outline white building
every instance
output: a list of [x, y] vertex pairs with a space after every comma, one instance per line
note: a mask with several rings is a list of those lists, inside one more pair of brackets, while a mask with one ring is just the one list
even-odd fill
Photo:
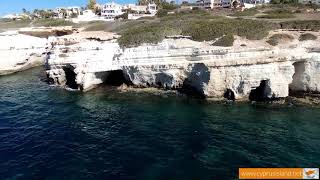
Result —
[[228, 8], [232, 7], [233, 3], [236, 1], [238, 2], [238, 5], [248, 7], [255, 7], [255, 5], [270, 3], [270, 0], [201, 0], [197, 0], [197, 6], [201, 8], [211, 9], [217, 7], [221, 7]]
[[136, 12], [140, 14], [156, 14], [158, 10], [157, 7], [158, 6], [154, 3], [150, 3], [147, 5], [139, 5], [131, 4], [123, 5], [123, 10], [131, 10]]
[[147, 12], [151, 14], [156, 14], [157, 12], [157, 5], [154, 3], [149, 3], [147, 6]]
[[76, 6], [74, 7], [68, 7], [67, 10], [67, 15], [70, 17], [74, 15], [79, 16], [81, 13], [81, 8]]
[[300, 0], [297, 2], [304, 4], [313, 4], [320, 5], [320, 0]]
[[54, 14], [56, 18], [72, 18], [73, 16], [75, 17], [79, 16], [81, 12], [81, 8], [79, 7], [66, 7], [68, 8], [63, 7], [59, 7], [54, 10]]
[[216, 7], [221, 7], [222, 4], [220, 3], [222, 3], [221, 0], [197, 0], [196, 3], [199, 8], [212, 9]]
[[225, 8], [230, 8], [232, 6], [233, 0], [221, 0], [221, 6]]
[[75, 23], [84, 22], [94, 21], [98, 21], [100, 20], [100, 16], [99, 18], [95, 13], [88, 9], [89, 10], [84, 10], [81, 15], [80, 15], [76, 18], [75, 18], [71, 20]]
[[133, 5], [132, 7], [131, 5], [129, 9], [137, 12], [138, 13], [142, 14], [147, 12], [147, 6], [139, 5]]
[[[125, 13], [125, 12], [129, 12], [128, 17], [128, 19], [138, 19], [142, 17], [146, 17], [153, 16], [157, 13], [158, 9], [157, 10], [157, 5], [153, 3], [151, 3], [145, 6], [138, 5], [132, 4], [122, 5], [111, 2], [113, 3], [108, 3], [102, 6], [101, 16], [105, 19], [111, 21], [115, 19], [115, 17], [119, 16]], [[130, 9], [131, 11], [131, 12], [129, 11]]]
[[23, 19], [23, 16], [16, 14], [9, 14], [4, 16], [1, 18], [14, 20], [19, 20]]
[[114, 20], [116, 16], [118, 16], [124, 14], [122, 5], [114, 3], [113, 1], [112, 3], [108, 3], [102, 6], [101, 15], [104, 18], [108, 20]]

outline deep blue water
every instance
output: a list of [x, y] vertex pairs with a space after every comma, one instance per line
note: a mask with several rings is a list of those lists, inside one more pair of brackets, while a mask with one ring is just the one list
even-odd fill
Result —
[[197, 100], [179, 97], [165, 97], [140, 94], [122, 94], [108, 91], [103, 87], [88, 93], [70, 92], [49, 86], [40, 80], [41, 68], [36, 68], [31, 70], [8, 76], [0, 77], [0, 179], [128, 179], [236, 179], [239, 167], [318, 167], [320, 163], [320, 108], [289, 106], [282, 106], [239, 104], [230, 105], [220, 104], [212, 104]]

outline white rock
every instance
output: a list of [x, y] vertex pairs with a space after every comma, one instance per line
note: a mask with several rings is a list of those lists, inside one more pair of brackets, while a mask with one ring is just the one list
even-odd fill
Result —
[[0, 33], [0, 75], [8, 74], [27, 69], [38, 65], [43, 64], [46, 54], [45, 56], [47, 41], [48, 40], [44, 39], [30, 36], [19, 34], [16, 32], [8, 32], [4, 33]]
[[[281, 44], [275, 47], [266, 44], [265, 40], [255, 41], [242, 40], [238, 38], [233, 47], [216, 47], [204, 42], [197, 42], [187, 39], [166, 39], [162, 42], [156, 45], [145, 44], [138, 47], [132, 48], [121, 49], [115, 41], [88, 41], [83, 40], [76, 44], [67, 46], [61, 45], [55, 46], [53, 53], [48, 62], [52, 69], [58, 69], [70, 65], [75, 66], [76, 81], [84, 91], [90, 89], [101, 83], [108, 78], [108, 72], [115, 70], [122, 70], [127, 80], [132, 82], [133, 85], [140, 87], [149, 87], [149, 86], [173, 89], [179, 89], [188, 86], [194, 89], [199, 93], [207, 97], [216, 97], [220, 98], [224, 96], [226, 92], [232, 93], [235, 99], [247, 99], [255, 93], [259, 91], [266, 98], [274, 98], [285, 97], [289, 95], [289, 87], [295, 91], [310, 91], [319, 92], [320, 72], [320, 68], [319, 64], [320, 60], [319, 52], [309, 50], [312, 48], [319, 48], [320, 40], [301, 42], [294, 40], [286, 44]], [[294, 63], [298, 63], [303, 67], [300, 73], [294, 65]], [[295, 32], [293, 36], [297, 39], [300, 35]], [[245, 47], [241, 46], [243, 42], [247, 45]]]

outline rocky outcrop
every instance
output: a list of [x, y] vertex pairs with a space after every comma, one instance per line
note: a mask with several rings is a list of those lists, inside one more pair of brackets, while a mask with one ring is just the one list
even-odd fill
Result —
[[320, 61], [318, 60], [312, 60], [308, 61], [296, 62], [293, 64], [295, 68], [295, 75], [294, 73], [292, 84], [290, 84], [290, 88], [292, 91], [301, 92], [316, 92], [316, 93], [320, 92]]
[[[80, 90], [87, 91], [104, 82], [112, 70], [118, 70], [119, 66], [113, 64], [112, 58], [119, 53], [120, 49], [114, 39], [118, 36], [112, 33], [100, 32], [102, 33], [94, 32], [90, 33], [86, 32], [81, 32], [76, 34], [60, 37], [50, 37], [48, 41], [52, 45], [52, 49], [46, 61], [48, 80], [52, 83], [63, 87], [67, 87]], [[106, 69], [108, 70], [101, 70], [101, 68]], [[69, 87], [71, 83], [72, 87]]]
[[46, 56], [46, 50], [47, 40], [45, 39], [20, 34], [17, 32], [14, 31], [10, 32], [0, 33], [0, 75], [4, 75], [24, 70], [33, 67], [43, 64]]
[[177, 66], [167, 65], [169, 66], [162, 65], [154, 66], [156, 65], [146, 66], [124, 66], [123, 70], [129, 80], [135, 85], [139, 87], [159, 87], [167, 89], [172, 89], [191, 88], [194, 92], [206, 97], [212, 97], [219, 98], [224, 97], [227, 91], [232, 92], [235, 99], [248, 99], [252, 91], [260, 87], [261, 83], [265, 81], [269, 82], [268, 86], [272, 90], [262, 98], [269, 99], [280, 97], [285, 97], [289, 95], [289, 85], [292, 81], [292, 77], [295, 73], [293, 63], [288, 61], [289, 62], [283, 62], [264, 64], [245, 66], [226, 66], [218, 67], [203, 63], [193, 63], [186, 65]]
[[298, 42], [299, 32], [294, 32], [292, 41], [279, 44], [274, 47], [265, 42], [267, 40], [251, 41], [237, 37], [233, 47], [222, 47], [212, 46], [210, 42], [196, 42], [186, 38], [169, 38], [156, 45], [145, 44], [137, 47], [121, 49], [112, 35], [102, 40], [87, 38], [68, 44], [70, 38], [58, 39], [51, 56], [48, 60], [48, 75], [54, 83], [70, 87], [67, 82], [72, 80], [78, 90], [88, 90], [108, 80], [110, 73], [121, 70], [126, 80], [136, 87], [153, 87], [182, 90], [188, 89], [204, 97], [225, 98], [232, 100], [250, 99], [255, 101], [270, 100], [289, 96], [289, 90], [296, 91], [306, 91], [319, 92], [319, 65], [320, 59], [319, 52], [315, 50], [319, 44], [319, 40]]
[[[0, 33], [0, 75], [16, 72], [41, 64], [45, 61], [49, 82], [66, 88], [87, 91], [103, 83], [113, 81], [118, 83], [125, 82], [134, 87], [153, 87], [193, 92], [203, 97], [224, 98], [232, 100], [243, 100], [265, 101], [288, 96], [290, 92], [306, 92], [319, 93], [320, 89], [320, 39], [300, 42], [298, 40], [301, 33], [297, 32], [290, 32], [293, 38], [291, 41], [281, 42], [276, 46], [272, 46], [266, 43], [266, 39], [258, 41], [251, 41], [237, 37], [232, 47], [223, 47], [213, 46], [211, 42], [195, 42], [186, 37], [170, 37], [157, 44], [146, 44], [136, 47], [123, 49], [119, 47], [116, 34], [105, 32], [80, 32], [69, 34], [72, 29], [64, 28], [58, 30], [37, 28], [15, 32]], [[33, 32], [46, 34], [48, 32], [52, 33], [48, 39], [44, 38], [34, 37]], [[316, 36], [320, 36], [319, 32], [312, 32]], [[284, 32], [271, 32], [270, 37], [274, 34]], [[53, 34], [61, 30], [62, 34]]]
[[38, 37], [43, 38], [47, 38], [51, 36], [63, 36], [71, 34], [75, 31], [74, 30], [72, 27], [73, 26], [63, 26], [59, 27], [37, 27], [25, 28], [21, 28], [18, 32], [21, 34]]

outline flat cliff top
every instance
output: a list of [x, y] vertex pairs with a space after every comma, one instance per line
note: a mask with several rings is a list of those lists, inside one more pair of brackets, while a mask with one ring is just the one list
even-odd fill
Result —
[[63, 36], [63, 38], [67, 38], [80, 40], [79, 41], [79, 42], [83, 40], [90, 40], [105, 41], [118, 38], [120, 36], [115, 33], [102, 31], [80, 31], [69, 35]]
[[[278, 62], [293, 61], [291, 62], [312, 58], [320, 54], [312, 51], [315, 49], [320, 49], [320, 33], [312, 31], [300, 31], [274, 30], [269, 32], [268, 36], [259, 40], [250, 40], [244, 37], [236, 36], [233, 45], [228, 47], [216, 46], [213, 41], [205, 41], [199, 42], [184, 37], [178, 38], [167, 38], [158, 43], [145, 43], [136, 47], [121, 48], [115, 39], [111, 41], [106, 39], [118, 38], [116, 34], [112, 33], [98, 31], [92, 32], [81, 32], [70, 35], [55, 38], [56, 45], [49, 59], [49, 63], [57, 65], [71, 64], [86, 72], [100, 72], [120, 69], [124, 66], [142, 66], [165, 65], [186, 65], [192, 63], [204, 63], [210, 66], [233, 66], [263, 64]], [[301, 39], [305, 34], [312, 37], [316, 37], [316, 39]], [[104, 36], [105, 40], [100, 39]]]

